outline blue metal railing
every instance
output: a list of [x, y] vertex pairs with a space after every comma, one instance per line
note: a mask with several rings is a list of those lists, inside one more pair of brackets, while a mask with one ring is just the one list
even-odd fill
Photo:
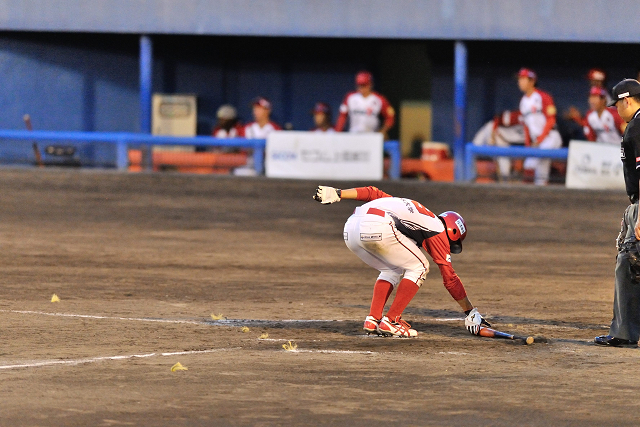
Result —
[[[0, 139], [11, 140], [21, 140], [41, 142], [46, 141], [60, 141], [81, 143], [94, 142], [101, 142], [115, 144], [115, 168], [122, 170], [128, 169], [128, 146], [159, 146], [166, 145], [177, 146], [181, 145], [190, 146], [206, 146], [253, 149], [253, 166], [258, 174], [264, 173], [264, 159], [266, 139], [255, 139], [235, 138], [223, 139], [206, 136], [186, 137], [160, 136], [138, 133], [114, 132], [91, 132], [4, 130], [0, 130]], [[391, 179], [400, 179], [401, 161], [400, 145], [398, 141], [386, 141], [384, 145], [384, 151], [390, 156], [390, 165], [388, 174]]]
[[523, 158], [530, 157], [558, 159], [566, 160], [568, 156], [568, 148], [552, 149], [546, 149], [523, 147], [506, 147], [484, 146], [477, 146], [471, 143], [467, 143], [465, 151], [465, 180], [470, 181], [475, 180], [477, 174], [475, 160], [476, 156], [501, 157]]

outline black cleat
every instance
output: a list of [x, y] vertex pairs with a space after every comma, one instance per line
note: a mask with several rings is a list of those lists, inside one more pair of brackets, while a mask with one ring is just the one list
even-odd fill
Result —
[[629, 341], [631, 340], [617, 338], [609, 335], [599, 336], [595, 337], [594, 342], [599, 345], [611, 346], [616, 347], [637, 347], [638, 341]]

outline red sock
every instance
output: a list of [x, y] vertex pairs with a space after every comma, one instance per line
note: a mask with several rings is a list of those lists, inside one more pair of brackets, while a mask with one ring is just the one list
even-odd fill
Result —
[[369, 315], [379, 320], [382, 318], [382, 313], [385, 305], [393, 289], [393, 285], [389, 282], [382, 280], [377, 280], [374, 286], [373, 296]]
[[408, 279], [402, 279], [399, 285], [393, 302], [387, 314], [387, 316], [390, 320], [394, 321], [396, 317], [401, 316], [402, 313], [417, 292], [419, 288], [416, 283]]

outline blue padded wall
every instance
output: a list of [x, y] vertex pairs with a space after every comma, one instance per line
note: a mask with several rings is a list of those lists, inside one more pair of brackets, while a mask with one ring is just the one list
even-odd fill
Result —
[[138, 60], [134, 36], [115, 39], [130, 42], [132, 49], [128, 52], [106, 51], [99, 45], [87, 46], [82, 43], [83, 35], [58, 38], [44, 35], [40, 37], [13, 37], [5, 34], [0, 40], [0, 80], [3, 89], [0, 93], [0, 101], [3, 107], [0, 111], [0, 128], [23, 128], [22, 116], [26, 113], [31, 115], [34, 127], [51, 130], [90, 130], [104, 131], [137, 130], [138, 124], [138, 76]]

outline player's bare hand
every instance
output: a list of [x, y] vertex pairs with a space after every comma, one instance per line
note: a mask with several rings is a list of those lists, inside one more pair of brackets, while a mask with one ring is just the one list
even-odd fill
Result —
[[338, 190], [332, 187], [326, 186], [318, 186], [315, 194], [313, 197], [315, 200], [323, 204], [329, 204], [339, 202], [341, 199], [338, 194]]
[[640, 241], [640, 221], [637, 221], [636, 224], [635, 228], [634, 228], [636, 239]]
[[473, 308], [470, 312], [465, 319], [465, 327], [471, 334], [478, 335], [481, 326], [486, 327], [492, 326], [482, 317], [477, 308]]

